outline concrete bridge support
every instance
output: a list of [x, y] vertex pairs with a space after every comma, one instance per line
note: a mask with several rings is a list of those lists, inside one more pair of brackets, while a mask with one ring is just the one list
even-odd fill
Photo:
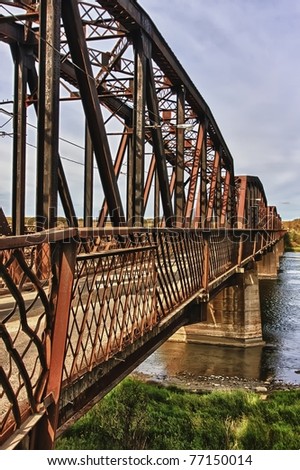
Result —
[[221, 291], [209, 302], [207, 312], [207, 320], [203, 322], [185, 327], [172, 337], [173, 340], [195, 343], [218, 344], [243, 347], [263, 345], [261, 319], [259, 292], [259, 284], [256, 263], [251, 268], [234, 276], [230, 285], [226, 287]]
[[257, 261], [257, 266], [258, 274], [259, 278], [264, 279], [275, 279], [277, 278], [280, 261], [280, 257], [284, 254], [284, 240], [282, 239], [274, 246], [273, 246], [272, 250], [264, 255], [260, 261]]
[[284, 252], [284, 240], [282, 239], [267, 253], [265, 253], [260, 261], [255, 262], [243, 272], [236, 274], [230, 281], [230, 285], [225, 286], [221, 291], [210, 300], [207, 307], [207, 320], [197, 324], [187, 326], [179, 330], [171, 339], [175, 341], [211, 344], [218, 344], [243, 347], [263, 345], [259, 291], [259, 279], [276, 279], [278, 274], [280, 259]]

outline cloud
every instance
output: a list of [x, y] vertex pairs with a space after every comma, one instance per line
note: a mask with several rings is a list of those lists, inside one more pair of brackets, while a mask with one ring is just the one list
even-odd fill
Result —
[[[280, 200], [290, 200], [300, 210], [299, 184], [300, 120], [300, 63], [299, 59], [300, 41], [299, 29], [300, 17], [300, 3], [294, 0], [283, 2], [279, 0], [216, 0], [208, 2], [204, 0], [192, 0], [187, 3], [179, 0], [172, 0], [172, 9], [169, 0], [140, 0], [139, 2], [151, 16], [160, 31], [184, 67], [211, 109], [234, 159], [236, 174], [253, 174], [258, 176], [263, 182], [270, 204], [278, 205]], [[291, 205], [281, 205], [284, 218], [294, 215], [295, 209]]]

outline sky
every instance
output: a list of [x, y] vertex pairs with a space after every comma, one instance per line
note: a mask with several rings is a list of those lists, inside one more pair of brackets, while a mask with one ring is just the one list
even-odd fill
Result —
[[[249, 174], [260, 178], [264, 186], [269, 205], [276, 205], [284, 221], [300, 217], [300, 186], [299, 182], [300, 144], [300, 4], [299, 0], [192, 0], [186, 2], [180, 0], [138, 0], [139, 4], [146, 10], [209, 106], [234, 159], [235, 175]], [[9, 180], [11, 172], [10, 165], [4, 158], [11, 139], [1, 136], [1, 131], [9, 129], [6, 116], [0, 112], [0, 166], [2, 183], [0, 187], [0, 204], [10, 211], [5, 183]], [[12, 99], [12, 64], [9, 48], [0, 43], [0, 55], [2, 66], [0, 77], [0, 100]], [[65, 137], [83, 146], [83, 138], [73, 133], [76, 128], [76, 113], [70, 114]], [[81, 170], [70, 162], [64, 161], [76, 180], [82, 181], [78, 174]], [[76, 158], [77, 149], [69, 146], [62, 149], [63, 154]], [[33, 178], [28, 189], [27, 205], [30, 206], [35, 183]], [[30, 154], [26, 165], [31, 165]], [[82, 183], [77, 188], [79, 193]]]
[[192, 0], [186, 2], [180, 0], [139, 0], [139, 4], [146, 10], [209, 106], [234, 159], [235, 175], [245, 174], [258, 176], [264, 185], [269, 205], [275, 205], [284, 220], [289, 220], [300, 217], [300, 6], [299, 0]]

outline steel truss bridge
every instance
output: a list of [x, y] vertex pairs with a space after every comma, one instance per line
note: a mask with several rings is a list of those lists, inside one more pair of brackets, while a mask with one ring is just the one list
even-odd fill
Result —
[[[208, 106], [150, 18], [135, 0], [73, 0], [19, 1], [0, 1], [0, 40], [6, 44], [12, 72], [13, 101], [2, 102], [0, 110], [12, 125], [12, 132], [1, 131], [2, 141], [12, 143], [1, 150], [2, 168], [12, 161], [11, 194], [11, 219], [0, 209], [0, 268], [1, 274], [0, 295], [0, 440], [2, 448], [51, 449], [57, 435], [111, 389], [179, 328], [202, 320], [208, 300], [240, 269], [270, 250], [282, 236], [281, 220], [274, 206], [269, 206], [259, 177], [235, 175], [232, 155]], [[34, 202], [35, 214], [30, 223], [25, 216], [30, 197]], [[1, 186], [8, 185], [3, 171]], [[63, 220], [56, 215], [63, 211]]]

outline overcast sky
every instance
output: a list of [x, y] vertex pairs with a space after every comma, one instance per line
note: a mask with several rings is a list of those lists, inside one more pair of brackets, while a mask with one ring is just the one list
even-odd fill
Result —
[[[300, 138], [300, 0], [190, 0], [186, 2], [181, 0], [139, 0], [140, 5], [146, 10], [208, 104], [234, 158], [235, 174], [246, 174], [258, 176], [264, 185], [269, 205], [276, 205], [283, 219], [288, 220], [300, 217], [300, 186], [299, 182]], [[9, 48], [0, 42], [0, 54], [2, 65], [0, 77], [0, 99], [12, 99], [12, 63]], [[5, 182], [9, 181], [12, 170], [4, 157], [10, 138], [0, 138], [0, 166], [2, 178], [0, 190], [0, 203], [8, 212], [10, 204]], [[76, 114], [72, 114], [67, 138], [78, 142], [78, 135], [72, 136], [74, 130]], [[64, 165], [68, 165], [76, 178], [80, 167], [64, 160]], [[35, 192], [35, 180], [28, 191], [27, 204], [32, 206], [30, 199]], [[6, 115], [0, 114], [0, 130], [9, 130], [9, 124], [1, 128], [7, 119]], [[77, 192], [82, 190], [82, 177], [78, 178]], [[74, 157], [76, 148], [62, 153]], [[30, 154], [28, 160], [30, 166]]]
[[300, 0], [190, 0], [186, 2], [179, 0], [139, 0], [140, 5], [147, 11], [211, 109], [234, 159], [236, 175], [245, 174], [258, 176], [264, 185], [269, 205], [276, 205], [284, 220], [300, 217], [300, 33]]

